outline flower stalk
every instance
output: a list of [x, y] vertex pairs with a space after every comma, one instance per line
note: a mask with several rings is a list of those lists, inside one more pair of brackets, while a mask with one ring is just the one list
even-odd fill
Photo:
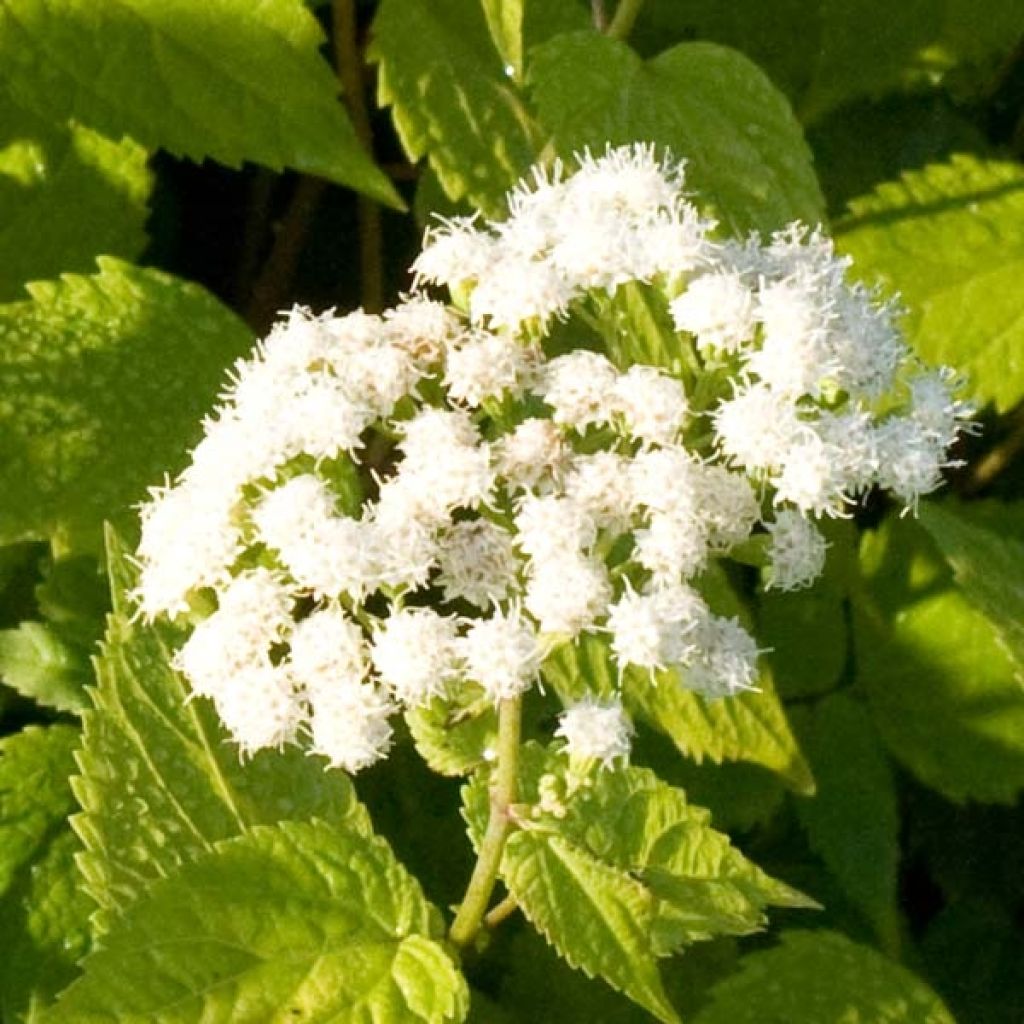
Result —
[[522, 696], [501, 701], [499, 708], [499, 731], [496, 769], [490, 789], [489, 819], [478, 853], [478, 858], [463, 898], [449, 932], [451, 942], [461, 948], [468, 948], [477, 936], [484, 921], [497, 879], [504, 847], [513, 826], [509, 812], [518, 795], [518, 776], [521, 729]]

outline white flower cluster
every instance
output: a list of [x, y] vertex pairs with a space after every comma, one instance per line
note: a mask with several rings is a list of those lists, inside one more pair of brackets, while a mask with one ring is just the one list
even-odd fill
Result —
[[[575, 174], [538, 175], [511, 194], [509, 218], [499, 224], [454, 220], [429, 233], [415, 268], [420, 281], [448, 286], [460, 305], [449, 307], [418, 293], [382, 316], [291, 313], [235, 372], [187, 470], [143, 507], [137, 600], [144, 616], [190, 613], [202, 593], [216, 597], [216, 611], [199, 623], [175, 658], [196, 694], [210, 698], [245, 753], [302, 739], [332, 764], [354, 772], [385, 756], [391, 737], [390, 717], [473, 683], [495, 704], [533, 687], [548, 649], [590, 630], [607, 634], [619, 669], [674, 670], [679, 684], [715, 698], [755, 687], [757, 644], [737, 620], [714, 614], [700, 593], [700, 577], [715, 559], [763, 534], [767, 585], [785, 589], [808, 585], [822, 570], [826, 547], [812, 517], [837, 514], [870, 485], [886, 486], [910, 504], [934, 486], [965, 414], [942, 375], [917, 368], [892, 326], [892, 310], [845, 280], [846, 265], [822, 236], [794, 228], [764, 244], [720, 242], [682, 194], [682, 171], [639, 145], [581, 159]], [[601, 338], [580, 333], [621, 286], [644, 287], [679, 330], [671, 344], [690, 351], [697, 376], [639, 363], [622, 369], [597, 350]], [[631, 726], [619, 700], [587, 700], [564, 713], [558, 732], [572, 755], [607, 763], [628, 755]], [[544, 344], [557, 321], [576, 325], [582, 346], [551, 356]]]

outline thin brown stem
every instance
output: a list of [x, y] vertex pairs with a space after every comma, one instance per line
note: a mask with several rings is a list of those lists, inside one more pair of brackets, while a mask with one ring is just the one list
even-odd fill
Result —
[[[343, 87], [343, 95], [357, 136], [368, 154], [373, 155], [373, 136], [361, 71], [363, 64], [358, 44], [356, 6], [354, 0], [333, 0], [333, 34], [335, 66]], [[370, 312], [380, 311], [384, 305], [383, 284], [383, 239], [380, 205], [364, 195], [358, 195], [357, 200], [357, 216], [359, 240], [361, 301], [364, 309]]]
[[263, 333], [286, 300], [314, 215], [327, 186], [326, 182], [317, 178], [301, 177], [297, 184], [287, 211], [276, 227], [275, 239], [268, 257], [253, 286], [246, 312], [246, 319], [256, 332]]
[[1006, 437], [977, 461], [963, 483], [961, 489], [965, 495], [977, 494], [992, 484], [1024, 451], [1024, 405], [1017, 408], [1011, 420], [1011, 428]]

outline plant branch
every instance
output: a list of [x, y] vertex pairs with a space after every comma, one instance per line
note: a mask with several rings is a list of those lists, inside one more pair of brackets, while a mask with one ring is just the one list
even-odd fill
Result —
[[468, 947], [480, 931], [497, 878], [504, 846], [512, 827], [508, 810], [516, 802], [518, 786], [519, 750], [521, 731], [521, 697], [502, 701], [499, 706], [499, 732], [496, 770], [491, 783], [489, 817], [485, 833], [479, 848], [477, 861], [449, 933], [450, 940], [460, 948]]
[[297, 184], [288, 209], [276, 228], [275, 239], [268, 257], [253, 286], [246, 312], [246, 319], [257, 332], [262, 333], [267, 328], [286, 298], [315, 212], [328, 184], [319, 178], [302, 177]]
[[620, 0], [614, 15], [604, 33], [611, 38], [619, 40], [625, 40], [631, 31], [643, 4], [643, 0]]
[[593, 20], [595, 28], [600, 32], [605, 32], [608, 24], [604, 0], [591, 0], [591, 7]]
[[963, 483], [962, 492], [967, 495], [976, 494], [990, 485], [1005, 469], [1011, 465], [1024, 450], [1024, 404], [1014, 413], [1009, 434], [998, 444], [977, 461]]
[[[373, 137], [361, 71], [363, 65], [357, 42], [357, 18], [354, 0], [332, 0], [334, 54], [336, 70], [343, 87], [343, 94], [357, 137], [368, 154], [373, 157]], [[379, 312], [383, 307], [383, 242], [380, 205], [364, 195], [357, 195], [357, 202], [360, 266], [360, 287], [362, 306], [367, 312]]]
[[510, 916], [518, 909], [518, 904], [515, 898], [510, 893], [491, 909], [485, 916], [483, 920], [486, 927], [493, 928], [497, 926]]

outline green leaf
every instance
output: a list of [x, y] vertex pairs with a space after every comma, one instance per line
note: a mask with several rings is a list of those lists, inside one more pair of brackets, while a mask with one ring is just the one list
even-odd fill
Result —
[[519, 830], [508, 839], [502, 863], [502, 878], [523, 912], [568, 963], [591, 977], [599, 976], [667, 1024], [680, 1020], [665, 995], [654, 957], [650, 932], [653, 925], [653, 895], [639, 881], [605, 864], [557, 836], [538, 836]]
[[485, 751], [497, 749], [497, 715], [493, 703], [488, 700], [480, 688], [472, 684], [462, 684], [458, 693], [444, 698], [434, 698], [429, 704], [407, 710], [405, 718], [417, 750], [433, 771], [450, 776], [466, 775], [485, 762]]
[[20, 108], [0, 93], [0, 274], [0, 300], [22, 297], [24, 282], [53, 277], [62, 272], [89, 272], [97, 255], [106, 254], [131, 259], [138, 257], [146, 245], [147, 204], [152, 185], [146, 151], [129, 137], [116, 142], [78, 124], [56, 125]]
[[207, 3], [168, 3], [163, 0], [11, 0], [0, 8], [0, 56], [5, 70], [3, 86], [20, 106], [58, 123], [72, 118], [115, 138], [127, 134], [149, 148], [160, 148], [197, 161], [209, 156], [234, 168], [249, 160], [276, 169], [288, 167], [347, 185], [400, 208], [401, 199], [363, 150], [338, 98], [338, 82], [318, 51], [325, 40], [316, 20], [299, 0], [267, 0], [255, 6], [245, 0], [213, 0]]
[[529, 116], [504, 70], [504, 64], [491, 40], [479, 0], [382, 0], [375, 19], [368, 58], [378, 65], [378, 99], [381, 105], [391, 107], [395, 126], [405, 150], [414, 161], [426, 157], [450, 199], [466, 199], [492, 216], [504, 212], [504, 195], [532, 163], [536, 148]]
[[56, 627], [42, 622], [25, 621], [16, 628], [0, 631], [0, 680], [24, 696], [56, 710], [78, 712], [88, 705], [84, 688], [92, 681], [93, 675], [87, 654], [80, 648], [68, 642]]
[[99, 273], [90, 277], [68, 276], [57, 282], [32, 284], [32, 300], [0, 306], [0, 373], [7, 383], [0, 404], [0, 490], [10, 497], [0, 507], [0, 541], [57, 536], [64, 546], [99, 548], [101, 522], [134, 523], [130, 506], [145, 496], [145, 489], [181, 467], [187, 447], [199, 440], [202, 418], [214, 400], [226, 366], [250, 346], [250, 331], [226, 308], [199, 287], [160, 273], [101, 257]]
[[[920, 510], [921, 521], [953, 569], [955, 580], [963, 593], [992, 623], [1009, 654], [1017, 662], [1019, 678], [1024, 682], [1024, 540], [997, 529], [996, 524], [974, 516], [970, 505], [961, 506], [926, 503]], [[1024, 505], [1003, 506], [1001, 510], [1007, 519], [1019, 521]]]
[[18, 733], [0, 740], [0, 895], [7, 891], [19, 870], [33, 859], [63, 822], [74, 805], [67, 779], [74, 767], [73, 752], [78, 739], [78, 730], [65, 724], [47, 727], [31, 726]]
[[514, 77], [519, 77], [522, 71], [523, 53], [523, 38], [524, 0], [480, 0], [494, 46]]
[[[666, 1007], [655, 959], [683, 946], [721, 934], [745, 934], [762, 927], [764, 906], [813, 907], [803, 895], [768, 877], [732, 846], [726, 836], [711, 829], [709, 812], [689, 805], [682, 791], [661, 782], [651, 770], [636, 768], [599, 772], [581, 786], [568, 775], [566, 758], [527, 743], [522, 752], [518, 818], [521, 830], [512, 833], [503, 855], [501, 875], [520, 908], [568, 962], [591, 976], [598, 975], [660, 1018]], [[464, 791], [465, 812], [474, 843], [479, 843], [487, 821], [487, 775], [481, 772]]]
[[89, 891], [105, 912], [122, 909], [157, 879], [212, 848], [217, 841], [246, 833], [254, 825], [318, 817], [368, 833], [369, 820], [345, 774], [324, 767], [294, 747], [280, 753], [266, 750], [243, 764], [207, 700], [190, 700], [186, 683], [169, 667], [170, 653], [181, 637], [167, 627], [145, 625], [134, 618], [125, 596], [134, 579], [118, 539], [110, 536], [110, 572], [115, 606], [97, 664], [98, 687], [91, 693], [96, 708], [83, 715], [84, 733], [74, 791], [84, 811], [73, 822], [85, 845], [81, 866]]
[[848, 651], [848, 628], [846, 610], [846, 597], [856, 560], [856, 531], [848, 519], [822, 522], [822, 529], [830, 546], [824, 574], [809, 588], [792, 591], [767, 590], [759, 596], [757, 607], [757, 635], [767, 654], [780, 695], [785, 699], [800, 698], [828, 692], [837, 685], [846, 666]]
[[810, 758], [819, 790], [812, 799], [798, 801], [798, 813], [811, 845], [820, 855], [853, 902], [863, 909], [886, 947], [894, 950], [899, 938], [899, 920], [897, 910], [897, 875], [899, 855], [900, 817], [892, 771], [865, 706], [843, 693], [835, 693], [813, 706], [805, 716], [794, 717], [802, 746]]
[[533, 52], [528, 78], [543, 124], [552, 131], [560, 153], [566, 157], [587, 147], [600, 152], [608, 144], [648, 141], [670, 150], [676, 158], [687, 158], [687, 182], [700, 201], [708, 203], [732, 231], [771, 230], [797, 218], [814, 224], [823, 218], [823, 203], [808, 148], [786, 100], [757, 67], [739, 53], [708, 43], [682, 43], [645, 62], [624, 44], [593, 33], [575, 33], [556, 37]]
[[814, 69], [812, 80], [797, 105], [803, 119], [809, 121], [855, 97], [877, 97], [892, 90], [932, 88], [946, 77], [967, 77], [971, 71], [981, 70], [986, 80], [991, 78], [1001, 59], [1012, 51], [1024, 30], [1024, 10], [1017, 0], [990, 0], [981, 18], [975, 0], [916, 0], [893, 7], [882, 0], [819, 0], [821, 36], [807, 34], [808, 56]]
[[[714, 701], [683, 688], [674, 670], [657, 673], [653, 680], [649, 673], [629, 667], [622, 676], [623, 699], [628, 709], [666, 734], [683, 754], [699, 762], [707, 758], [717, 763], [727, 760], [745, 761], [761, 765], [781, 775], [797, 792], [813, 792], [814, 780], [792, 734], [768, 670], [763, 666], [758, 691]], [[575, 644], [562, 646], [549, 657], [544, 667], [545, 676], [565, 702], [580, 697], [587, 691], [607, 695], [615, 689], [618, 676], [606, 638], [588, 633]]]
[[103, 947], [83, 961], [83, 977], [68, 989], [43, 1021], [144, 1020], [173, 1024], [204, 1021], [293, 1021], [460, 1022], [469, 1011], [466, 983], [440, 944], [441, 918], [382, 840], [315, 821], [254, 828], [246, 835], [218, 844], [214, 850], [156, 885], [131, 908], [104, 939]]
[[916, 975], [867, 947], [856, 944], [838, 933], [827, 931], [790, 931], [783, 933], [781, 944], [770, 950], [752, 953], [741, 959], [739, 972], [712, 988], [710, 1004], [694, 1018], [693, 1024], [956, 1024], [940, 1000]]
[[888, 749], [922, 781], [955, 801], [1011, 802], [1024, 785], [1024, 692], [1017, 678], [1018, 666], [1009, 658], [992, 624], [954, 583], [953, 574], [927, 533], [912, 520], [891, 517], [878, 530], [865, 536], [862, 548], [863, 585], [853, 604], [858, 685], [867, 695], [873, 718]]
[[77, 974], [77, 964], [90, 947], [89, 920], [95, 905], [82, 888], [74, 857], [81, 847], [76, 837], [67, 826], [61, 828], [28, 870], [23, 872], [0, 905], [0, 943], [6, 954], [0, 961], [0, 1016], [4, 1020], [32, 1020]]
[[65, 823], [74, 802], [67, 777], [74, 768], [73, 752], [79, 736], [78, 730], [61, 724], [44, 728], [33, 726], [0, 742], [0, 949], [0, 1017], [10, 1021], [45, 1002], [74, 976], [74, 964], [88, 946], [88, 918], [93, 904], [81, 889], [72, 858], [79, 845]]
[[1005, 411], [1024, 397], [1024, 297], [1017, 285], [1024, 271], [1024, 170], [1017, 164], [957, 155], [951, 161], [904, 174], [899, 181], [884, 183], [873, 194], [851, 201], [849, 215], [837, 224], [841, 248], [853, 258], [858, 274], [869, 279], [879, 278], [899, 292], [910, 312], [905, 324], [909, 339], [922, 358], [931, 363], [952, 365], [965, 376], [967, 393], [979, 403], [994, 402], [998, 411]]

